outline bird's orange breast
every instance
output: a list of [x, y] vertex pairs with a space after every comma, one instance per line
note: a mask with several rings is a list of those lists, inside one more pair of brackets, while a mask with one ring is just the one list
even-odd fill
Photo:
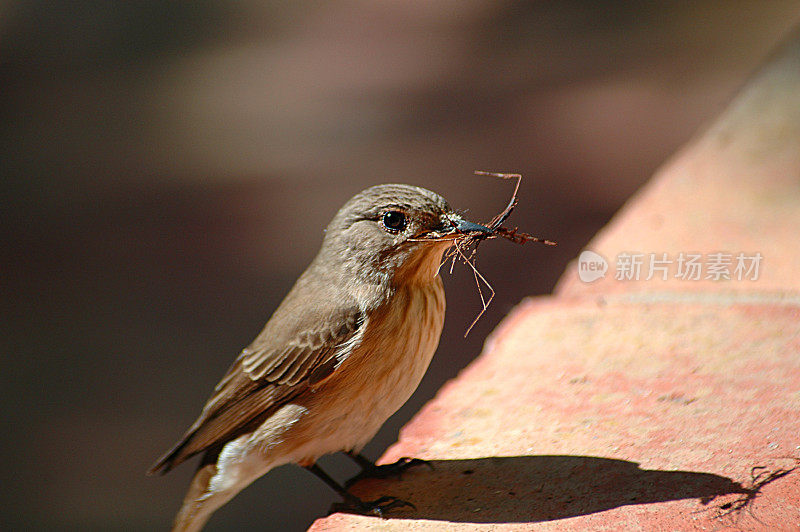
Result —
[[444, 288], [440, 277], [436, 275], [429, 283], [401, 286], [386, 304], [372, 312], [367, 318], [360, 341], [339, 368], [308, 397], [308, 412], [301, 424], [313, 421], [319, 447], [330, 447], [320, 454], [349, 449], [358, 450], [370, 440], [387, 419], [403, 405], [416, 389], [425, 373], [438, 345], [445, 314]]

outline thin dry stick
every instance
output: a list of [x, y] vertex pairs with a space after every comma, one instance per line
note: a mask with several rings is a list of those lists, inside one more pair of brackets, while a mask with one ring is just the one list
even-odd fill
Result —
[[496, 177], [503, 179], [511, 179], [516, 178], [517, 180], [514, 191], [506, 208], [489, 222], [488, 227], [494, 231], [501, 226], [511, 213], [518, 203], [517, 195], [522, 178], [521, 174], [507, 173], [500, 173], [481, 171], [475, 171], [474, 174], [477, 175]]
[[499, 236], [505, 238], [513, 242], [520, 244], [530, 241], [543, 243], [544, 245], [556, 246], [557, 242], [546, 239], [539, 238], [526, 233], [518, 232], [518, 228], [510, 229], [499, 227], [494, 232]]
[[476, 250], [474, 249], [468, 258], [465, 254], [458, 243], [456, 247], [458, 251], [465, 263], [469, 264], [472, 268], [478, 291], [484, 309], [486, 309], [488, 304], [485, 299], [478, 279], [477, 268], [474, 263], [473, 258]]
[[515, 189], [509, 202], [505, 209], [491, 220], [487, 225], [492, 230], [492, 234], [484, 236], [483, 238], [493, 238], [499, 236], [507, 239], [519, 244], [523, 244], [528, 241], [539, 242], [548, 245], [554, 246], [558, 244], [553, 241], [539, 238], [529, 234], [518, 232], [518, 228], [510, 229], [500, 227], [508, 218], [518, 203], [517, 195], [522, 178], [521, 174], [509, 173], [500, 173], [481, 171], [475, 171], [475, 175], [481, 175], [501, 178], [502, 179], [516, 179]]
[[[491, 285], [479, 271], [473, 263], [463, 252], [460, 245], [457, 244], [454, 248], [464, 261], [473, 271], [473, 272], [480, 297], [483, 305], [481, 310], [465, 332], [464, 337], [466, 337], [477, 322], [482, 316], [495, 296], [495, 292]], [[481, 289], [479, 279], [485, 284], [491, 293], [486, 300]]]

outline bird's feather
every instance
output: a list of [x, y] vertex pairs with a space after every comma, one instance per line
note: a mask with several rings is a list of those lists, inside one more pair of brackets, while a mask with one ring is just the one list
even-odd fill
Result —
[[[278, 409], [304, 390], [326, 379], [345, 359], [354, 346], [364, 323], [363, 314], [357, 306], [348, 306], [326, 300], [323, 294], [317, 294], [318, 303], [300, 313], [294, 302], [300, 298], [305, 286], [302, 277], [252, 344], [243, 350], [217, 386], [198, 418], [177, 444], [154, 464], [150, 472], [166, 472], [194, 455], [207, 450], [220, 447], [234, 438], [251, 431]], [[280, 330], [273, 325], [281, 322]]]

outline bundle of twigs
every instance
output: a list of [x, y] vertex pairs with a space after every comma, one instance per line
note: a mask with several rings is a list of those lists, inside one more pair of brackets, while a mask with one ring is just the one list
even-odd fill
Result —
[[[480, 171], [476, 171], [475, 174], [506, 179], [516, 179], [515, 187], [510, 200], [506, 208], [485, 225], [490, 231], [478, 231], [459, 234], [453, 242], [453, 247], [445, 254], [442, 264], [452, 259], [450, 270], [451, 274], [456, 261], [460, 259], [472, 269], [483, 307], [465, 333], [465, 338], [486, 310], [494, 297], [495, 292], [488, 281], [480, 273], [475, 264], [477, 249], [478, 245], [484, 240], [498, 238], [504, 238], [518, 244], [523, 244], [527, 242], [539, 242], [553, 247], [558, 244], [553, 241], [537, 237], [523, 232], [519, 232], [517, 227], [507, 228], [502, 225], [508, 218], [518, 203], [517, 195], [522, 178], [521, 174], [499, 173]], [[485, 296], [481, 287], [482, 282], [489, 290], [488, 298]]]

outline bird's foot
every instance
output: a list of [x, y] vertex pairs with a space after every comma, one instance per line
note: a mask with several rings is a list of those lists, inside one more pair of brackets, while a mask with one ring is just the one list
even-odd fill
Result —
[[381, 465], [373, 465], [366, 467], [357, 475], [348, 480], [344, 485], [348, 488], [358, 481], [365, 478], [381, 478], [396, 477], [401, 478], [403, 472], [411, 468], [421, 466], [426, 466], [433, 470], [433, 466], [431, 462], [417, 458], [403, 457], [393, 463]]
[[416, 506], [411, 503], [392, 496], [383, 496], [373, 501], [363, 501], [354, 496], [340, 503], [333, 503], [330, 509], [330, 513], [339, 512], [355, 513], [370, 516], [386, 517], [386, 513], [394, 509], [404, 507], [409, 507], [416, 510]]

